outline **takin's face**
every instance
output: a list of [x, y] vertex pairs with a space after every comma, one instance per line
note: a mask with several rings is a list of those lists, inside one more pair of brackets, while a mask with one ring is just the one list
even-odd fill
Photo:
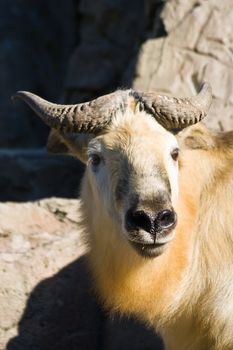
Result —
[[143, 112], [139, 112], [130, 117], [124, 118], [124, 122], [116, 122], [108, 132], [91, 140], [88, 146], [87, 176], [93, 195], [97, 210], [100, 203], [107, 215], [112, 218], [123, 236], [140, 255], [151, 258], [159, 255], [163, 252], [168, 242], [173, 240], [177, 218], [174, 209], [178, 193], [178, 155], [179, 151], [176, 138], [162, 127], [151, 117]]
[[71, 153], [87, 164], [87, 171], [84, 183], [89, 184], [86, 193], [86, 206], [95, 205], [88, 214], [92, 215], [89, 220], [98, 215], [96, 226], [106, 217], [113, 222], [112, 230], [117, 229], [137, 252], [146, 257], [154, 257], [162, 253], [166, 245], [174, 236], [174, 231], [176, 223], [176, 214], [174, 210], [178, 191], [177, 176], [178, 168], [177, 164], [178, 148], [175, 137], [161, 126], [162, 125], [168, 129], [175, 128], [183, 128], [196, 123], [204, 118], [210, 106], [212, 97], [210, 84], [205, 83], [197, 96], [189, 98], [177, 98], [169, 97], [152, 92], [145, 93], [132, 90], [119, 90], [91, 101], [84, 103], [72, 105], [59, 105], [51, 103], [27, 91], [20, 91], [13, 97], [24, 100], [52, 130], [48, 142], [48, 149], [54, 153]]

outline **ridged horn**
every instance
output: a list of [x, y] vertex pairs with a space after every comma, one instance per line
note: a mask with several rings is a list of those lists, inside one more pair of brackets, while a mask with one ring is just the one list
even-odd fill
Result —
[[21, 99], [26, 102], [43, 121], [50, 127], [62, 132], [77, 133], [91, 133], [95, 134], [103, 130], [108, 125], [116, 111], [126, 105], [128, 92], [120, 90], [103, 96], [89, 102], [71, 105], [63, 105], [51, 103], [32, 93], [25, 91], [18, 91], [11, 99]]
[[198, 95], [190, 98], [178, 98], [161, 95], [151, 92], [139, 94], [144, 102], [144, 106], [155, 118], [161, 125], [167, 129], [184, 128], [188, 126], [199, 122], [206, 116], [211, 104], [212, 98], [212, 91], [211, 87], [209, 83], [205, 82], [202, 86]]

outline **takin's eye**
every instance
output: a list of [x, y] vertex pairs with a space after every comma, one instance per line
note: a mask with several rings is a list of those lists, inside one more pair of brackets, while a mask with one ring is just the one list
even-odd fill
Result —
[[94, 154], [89, 155], [89, 160], [91, 165], [95, 170], [98, 167], [101, 162], [102, 159], [100, 155], [96, 153], [92, 153]]
[[177, 161], [179, 156], [179, 148], [176, 148], [171, 151], [171, 156], [174, 161]]

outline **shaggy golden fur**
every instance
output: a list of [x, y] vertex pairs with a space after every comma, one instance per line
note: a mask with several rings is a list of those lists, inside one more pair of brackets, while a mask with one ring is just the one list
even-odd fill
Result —
[[172, 182], [173, 173], [167, 165], [164, 150], [173, 137], [147, 115], [141, 115], [134, 105], [126, 119], [117, 118], [109, 130], [98, 137], [104, 150], [107, 174], [103, 172], [103, 177], [98, 183], [88, 163], [82, 186], [83, 215], [90, 249], [89, 260], [97, 291], [106, 308], [122, 313], [134, 315], [156, 329], [162, 336], [167, 350], [233, 350], [233, 166], [233, 133], [214, 134], [201, 125], [190, 127], [180, 133], [177, 137], [181, 150], [179, 165], [179, 195], [176, 194], [176, 183], [171, 182], [173, 201], [178, 217], [178, 223], [175, 236], [160, 255], [152, 259], [147, 259], [139, 255], [130, 245], [125, 237], [119, 222], [118, 214], [124, 209], [113, 197], [122, 164], [122, 157], [137, 165], [144, 181], [135, 180], [131, 187], [152, 194], [151, 189], [157, 184], [152, 175], [149, 176], [154, 159], [152, 155], [156, 155], [156, 163], [160, 170], [159, 174], [168, 174], [169, 181]]

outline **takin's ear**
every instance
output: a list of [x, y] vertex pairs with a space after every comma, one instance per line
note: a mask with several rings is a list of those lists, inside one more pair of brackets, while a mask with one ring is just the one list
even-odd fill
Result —
[[214, 133], [211, 133], [202, 123], [198, 123], [198, 124], [188, 127], [179, 132], [176, 136], [178, 140], [179, 144], [181, 148], [192, 149], [197, 149], [208, 150], [213, 148], [216, 146], [216, 142], [215, 138]]
[[47, 149], [49, 153], [58, 154], [66, 154], [71, 155], [78, 158], [78, 159], [84, 163], [88, 162], [87, 161], [87, 149], [89, 141], [93, 138], [93, 135], [89, 134], [73, 134], [69, 133], [69, 134], [60, 133], [57, 131], [53, 129], [51, 129], [47, 142]]

